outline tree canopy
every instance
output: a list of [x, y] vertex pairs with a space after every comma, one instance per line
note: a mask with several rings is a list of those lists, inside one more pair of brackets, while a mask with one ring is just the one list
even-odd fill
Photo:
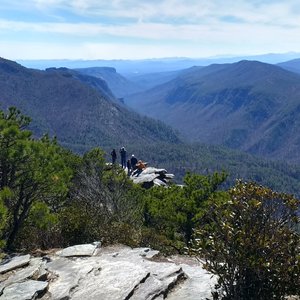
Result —
[[59, 205], [59, 202], [68, 191], [68, 184], [70, 180], [72, 172], [65, 164], [61, 150], [54, 139], [52, 140], [45, 136], [38, 140], [33, 139], [30, 131], [26, 129], [30, 121], [27, 117], [23, 116], [16, 108], [10, 108], [8, 113], [0, 112], [0, 199], [7, 209], [4, 219], [5, 224], [1, 240], [5, 240], [7, 249], [11, 249], [20, 230], [29, 214], [30, 210], [35, 202], [40, 201], [44, 202], [54, 209]]

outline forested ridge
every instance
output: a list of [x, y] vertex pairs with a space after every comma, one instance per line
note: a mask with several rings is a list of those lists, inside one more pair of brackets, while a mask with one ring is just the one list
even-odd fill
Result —
[[[56, 136], [58, 144], [81, 155], [96, 147], [103, 149], [106, 153], [106, 160], [110, 159], [109, 154], [113, 148], [118, 148], [125, 146], [129, 155], [133, 154], [157, 167], [162, 167], [175, 174], [176, 183], [182, 183], [186, 172], [205, 174], [225, 170], [228, 174], [228, 178], [224, 186], [228, 187], [234, 184], [236, 178], [241, 178], [247, 181], [253, 180], [260, 184], [267, 185], [276, 191], [292, 193], [298, 195], [300, 190], [299, 186], [300, 178], [299, 166], [282, 162], [271, 161], [223, 147], [200, 144], [185, 143], [184, 138], [172, 129], [161, 122], [138, 114], [129, 110], [119, 101], [115, 98], [103, 79], [81, 74], [76, 71], [65, 68], [50, 68], [45, 71], [30, 69], [24, 67], [12, 61], [0, 59], [1, 104], [0, 109], [7, 109], [11, 106], [15, 106], [32, 119], [28, 127], [32, 132], [32, 136], [39, 138], [46, 132], [51, 137]], [[195, 130], [202, 129], [198, 125], [194, 125]]]
[[1, 94], [0, 99], [1, 109], [7, 109], [13, 105], [31, 118], [30, 128], [35, 137], [41, 137], [46, 131], [51, 136], [57, 136], [59, 142], [65, 143], [69, 148], [82, 153], [98, 145], [111, 147], [117, 142], [122, 143], [134, 141], [139, 143], [163, 141], [173, 143], [179, 143], [180, 139], [173, 129], [157, 120], [142, 116], [130, 110], [114, 97], [104, 80], [86, 75], [64, 68], [50, 68], [44, 71], [26, 68], [14, 62], [0, 58], [0, 78]]
[[228, 176], [225, 172], [212, 172], [208, 169], [206, 174], [187, 173], [184, 178], [184, 186], [172, 185], [168, 188], [158, 187], [146, 190], [132, 182], [122, 168], [117, 165], [107, 164], [104, 151], [99, 148], [92, 149], [81, 156], [61, 147], [56, 140], [45, 135], [39, 139], [33, 138], [28, 126], [31, 120], [15, 108], [10, 108], [8, 112], [0, 111], [0, 215], [1, 255], [14, 251], [31, 251], [38, 248], [43, 249], [66, 246], [94, 241], [100, 241], [105, 245], [120, 243], [132, 246], [145, 246], [160, 250], [164, 253], [178, 253], [196, 255], [205, 262], [204, 267], [217, 276], [218, 280], [214, 293], [215, 299], [282, 299], [286, 296], [299, 294], [300, 287], [299, 276], [300, 272], [299, 235], [299, 200], [291, 194], [276, 192], [267, 187], [241, 180], [225, 189], [223, 185]]
[[281, 159], [293, 163], [299, 163], [298, 145], [300, 78], [299, 74], [282, 69], [281, 67], [256, 61], [244, 61], [228, 64], [213, 64], [206, 67], [200, 67], [196, 66], [180, 72], [176, 77], [169, 81], [142, 92], [125, 97], [125, 103], [137, 111], [151, 117], [159, 119], [176, 129], [184, 136], [191, 141], [196, 141], [208, 144], [221, 145], [244, 151], [270, 159]]

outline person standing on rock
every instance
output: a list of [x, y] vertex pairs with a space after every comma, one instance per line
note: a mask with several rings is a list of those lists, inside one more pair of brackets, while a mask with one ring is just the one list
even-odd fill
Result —
[[120, 149], [121, 163], [122, 168], [124, 168], [125, 170], [126, 166], [126, 151], [125, 147], [123, 147]]
[[131, 161], [129, 158], [127, 161], [127, 167], [128, 173], [127, 173], [129, 177], [130, 175], [132, 170]]
[[116, 151], [114, 148], [111, 153], [112, 160], [112, 164], [115, 164], [117, 157]]
[[137, 166], [136, 165], [138, 161], [136, 157], [135, 158], [134, 154], [132, 154], [131, 161], [131, 167], [133, 171], [136, 170]]

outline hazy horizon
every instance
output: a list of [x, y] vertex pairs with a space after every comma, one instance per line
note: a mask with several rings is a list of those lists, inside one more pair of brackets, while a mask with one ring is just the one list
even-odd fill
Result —
[[248, 54], [250, 55], [232, 55], [228, 54], [220, 55], [195, 57], [183, 56], [174, 56], [156, 57], [134, 58], [109, 58], [105, 59], [100, 57], [91, 59], [85, 58], [76, 58], [74, 59], [65, 57], [55, 58], [44, 58], [36, 59], [38, 58], [28, 59], [14, 59], [17, 61], [45, 61], [49, 60], [66, 61], [98, 61], [96, 60], [103, 61], [151, 61], [168, 60], [172, 61], [173, 60], [205, 60], [228, 59], [236, 59], [246, 57], [252, 58], [259, 57], [272, 57], [272, 56], [276, 57], [285, 56], [296, 57], [300, 57], [300, 52], [296, 52], [290, 51], [291, 52], [273, 53], [262, 53], [254, 55]]

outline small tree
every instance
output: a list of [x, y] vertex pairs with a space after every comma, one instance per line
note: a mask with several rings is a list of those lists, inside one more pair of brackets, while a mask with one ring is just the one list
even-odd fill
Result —
[[[223, 201], [224, 196], [224, 192], [219, 189], [220, 185], [224, 182], [227, 177], [225, 173], [216, 173], [211, 175], [187, 174], [184, 179], [184, 187], [174, 185], [168, 188], [160, 187], [156, 187], [147, 191], [145, 198], [145, 225], [156, 229], [158, 233], [166, 236], [170, 242], [173, 241], [173, 246], [182, 248], [188, 244], [192, 236], [193, 230], [199, 218], [206, 210], [210, 205], [210, 199], [213, 194], [216, 201]], [[181, 242], [181, 247], [178, 242]]]
[[25, 117], [16, 108], [10, 108], [8, 113], [0, 112], [0, 190], [3, 202], [7, 209], [5, 229], [2, 232], [2, 239], [6, 241], [6, 249], [12, 249], [16, 239], [26, 220], [34, 203], [41, 201], [54, 208], [67, 192], [68, 188], [68, 184], [71, 174], [70, 169], [66, 166], [61, 153], [60, 147], [56, 144], [55, 140], [52, 141], [46, 136], [39, 140], [35, 140], [31, 138], [31, 132], [25, 129], [29, 123], [29, 119]]
[[287, 295], [299, 293], [300, 289], [300, 275], [299, 234], [295, 230], [298, 220], [297, 211], [299, 207], [299, 201], [290, 195], [274, 192], [267, 188], [251, 183], [244, 183], [240, 181], [229, 191], [230, 201], [225, 204], [212, 206], [208, 214], [201, 219], [202, 226], [195, 231], [195, 240], [192, 251], [205, 261], [204, 267], [209, 271], [218, 276], [217, 288], [220, 292], [214, 294], [223, 299], [245, 300], [250, 299], [282, 299]]

